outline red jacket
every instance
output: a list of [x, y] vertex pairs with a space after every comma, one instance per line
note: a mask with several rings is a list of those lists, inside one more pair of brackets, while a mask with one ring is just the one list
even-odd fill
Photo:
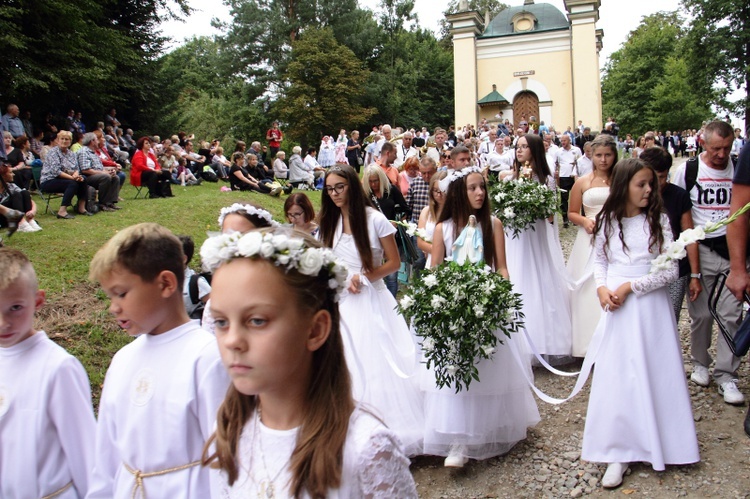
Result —
[[[131, 166], [130, 183], [134, 186], [141, 186], [141, 175], [144, 170], [151, 170], [148, 166], [146, 157], [141, 150], [137, 150], [134, 155], [131, 162]], [[154, 170], [159, 171], [161, 167], [153, 153], [149, 151], [148, 156], [154, 162], [155, 166]]]

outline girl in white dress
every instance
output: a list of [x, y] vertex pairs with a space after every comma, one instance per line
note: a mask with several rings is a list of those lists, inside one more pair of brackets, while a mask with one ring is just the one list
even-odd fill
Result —
[[[516, 237], [506, 235], [506, 250], [509, 274], [515, 292], [522, 294], [525, 327], [539, 353], [546, 356], [550, 364], [559, 364], [570, 360], [572, 342], [568, 279], [556, 227], [553, 220], [540, 219]], [[538, 135], [528, 134], [517, 139], [514, 177], [524, 174], [521, 169], [531, 168], [530, 179], [539, 182], [552, 190], [556, 189], [555, 181], [547, 164], [543, 141]]]
[[[577, 180], [570, 193], [568, 219], [578, 227], [578, 232], [568, 261], [567, 268], [571, 278], [575, 281], [576, 288], [571, 294], [572, 334], [572, 356], [584, 358], [590, 341], [601, 315], [593, 273], [593, 246], [592, 235], [596, 216], [609, 195], [609, 186], [613, 168], [618, 156], [616, 143], [612, 135], [600, 134], [591, 142], [593, 171]], [[584, 215], [580, 214], [583, 207]]]
[[[428, 239], [432, 240], [435, 228], [439, 214], [444, 204], [445, 198], [445, 193], [439, 188], [439, 181], [446, 177], [447, 172], [439, 172], [433, 175], [429, 183], [428, 205], [423, 208], [419, 216], [418, 223], [418, 228], [424, 229]], [[426, 256], [426, 261], [425, 268], [431, 268], [431, 261], [432, 243], [426, 241], [421, 238], [417, 238], [417, 246], [423, 251]]]
[[[527, 428], [536, 424], [540, 419], [536, 404], [522, 372], [512, 357], [511, 348], [519, 348], [524, 342], [502, 336], [503, 345], [499, 344], [493, 358], [481, 360], [477, 366], [480, 381], [474, 381], [469, 388], [458, 393], [451, 387], [437, 388], [434, 373], [429, 370], [424, 379], [425, 411], [424, 449], [426, 454], [446, 456], [445, 467], [462, 467], [468, 458], [485, 459], [506, 453], [519, 441], [526, 438]], [[443, 180], [443, 186], [448, 185], [446, 200], [435, 229], [432, 247], [432, 267], [438, 266], [446, 260], [458, 260], [458, 254], [482, 253], [481, 265], [488, 265], [507, 279], [508, 275], [505, 260], [505, 240], [501, 221], [491, 216], [490, 203], [484, 179], [478, 168], [470, 166], [459, 173], [451, 174]], [[457, 244], [463, 230], [479, 234], [481, 245], [466, 251]], [[528, 355], [518, 355], [528, 363], [524, 368], [531, 379], [531, 369]], [[467, 227], [472, 214], [476, 220], [476, 227]]]
[[663, 213], [656, 175], [651, 168], [638, 159], [625, 159], [615, 165], [610, 196], [595, 221], [595, 275], [598, 296], [604, 313], [591, 344], [592, 350], [598, 348], [583, 438], [582, 460], [609, 463], [601, 485], [609, 488], [618, 486], [631, 461], [649, 462], [655, 471], [665, 470], [665, 464], [686, 464], [699, 462], [698, 447], [678, 333], [666, 284], [678, 277], [677, 261], [672, 261], [669, 268], [650, 273], [650, 262], [667, 248], [673, 239], [667, 215]]
[[318, 161], [321, 166], [327, 168], [335, 164], [335, 145], [329, 136], [324, 136], [322, 139], [318, 154]]
[[400, 264], [399, 255], [395, 240], [395, 229], [382, 213], [371, 207], [355, 170], [347, 165], [336, 165], [327, 172], [321, 203], [319, 237], [345, 264], [349, 271], [348, 286], [339, 303], [347, 362], [353, 379], [354, 398], [382, 417], [387, 426], [400, 438], [408, 456], [422, 454], [423, 413], [422, 400], [415, 374], [417, 369], [416, 344], [403, 317], [396, 312], [396, 301], [386, 287], [382, 278], [398, 270]]
[[376, 417], [354, 404], [340, 331], [337, 296], [345, 287], [346, 269], [337, 262], [333, 253], [308, 236], [288, 229], [271, 229], [240, 234], [220, 235], [205, 241], [201, 254], [214, 272], [212, 294], [217, 339], [223, 362], [233, 382], [218, 413], [216, 430], [205, 447], [203, 462], [221, 471], [214, 479], [213, 498], [283, 498], [418, 497], [407, 459], [402, 452], [397, 437]]

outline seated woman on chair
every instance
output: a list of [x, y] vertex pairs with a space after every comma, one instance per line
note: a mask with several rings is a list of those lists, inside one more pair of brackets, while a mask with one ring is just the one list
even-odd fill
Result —
[[40, 176], [40, 188], [43, 193], [62, 193], [63, 197], [60, 208], [57, 213], [57, 218], [64, 219], [71, 219], [75, 217], [66, 210], [72, 205], [73, 196], [77, 196], [77, 213], [86, 216], [93, 215], [86, 210], [86, 204], [88, 187], [83, 176], [79, 173], [76, 154], [70, 148], [72, 140], [72, 134], [68, 131], [59, 131], [57, 137], [58, 145], [50, 149], [43, 164]]
[[151, 149], [152, 142], [149, 137], [141, 137], [137, 142], [137, 150], [132, 159], [131, 163], [132, 167], [131, 172], [131, 185], [138, 186], [144, 185], [148, 187], [150, 198], [173, 197], [170, 184], [171, 174], [167, 171], [162, 169]]

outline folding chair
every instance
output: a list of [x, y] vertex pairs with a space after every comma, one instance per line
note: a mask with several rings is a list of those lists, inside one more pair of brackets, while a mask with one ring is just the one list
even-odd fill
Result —
[[36, 191], [45, 204], [45, 214], [49, 212], [49, 205], [51, 200], [57, 198], [62, 198], [64, 194], [60, 193], [45, 193], [41, 188], [41, 184], [40, 180], [42, 167], [40, 166], [32, 166], [32, 171], [34, 182], [36, 184], [37, 190]]

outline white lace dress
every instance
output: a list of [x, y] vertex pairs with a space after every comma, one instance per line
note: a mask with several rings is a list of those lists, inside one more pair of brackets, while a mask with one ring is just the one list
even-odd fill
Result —
[[[343, 461], [340, 487], [327, 492], [326, 497], [330, 499], [367, 498], [417, 498], [416, 487], [409, 469], [409, 459], [402, 453], [397, 437], [372, 415], [360, 409], [356, 409], [350, 418], [348, 431], [343, 451]], [[261, 497], [291, 498], [290, 486], [292, 477], [288, 465], [296, 444], [298, 429], [276, 430], [266, 427], [254, 416], [244, 425], [238, 447], [239, 477], [230, 487], [224, 473], [217, 473], [215, 490], [212, 496], [224, 499], [243, 499]], [[267, 495], [272, 482], [273, 494]], [[309, 494], [303, 493], [301, 497], [310, 498]]]
[[[594, 248], [592, 237], [583, 227], [578, 227], [578, 231], [567, 265], [568, 271], [572, 279], [581, 285], [571, 293], [572, 339], [572, 355], [576, 357], [584, 357], [593, 334], [598, 324], [601, 314], [601, 309], [598, 298], [593, 273]], [[595, 219], [609, 195], [609, 186], [590, 188], [583, 192], [582, 201], [585, 217], [591, 220]]]
[[[633, 291], [619, 310], [603, 314], [591, 344], [601, 341], [596, 359], [583, 438], [582, 460], [598, 462], [649, 462], [656, 471], [665, 470], [665, 464], [685, 464], [699, 462], [698, 446], [678, 333], [666, 285], [678, 277], [677, 263], [668, 270], [649, 273], [651, 260], [657, 256], [656, 252], [649, 252], [648, 243], [650, 231], [644, 214], [622, 221], [623, 235], [629, 251], [623, 251], [616, 221], [609, 239], [609, 249], [605, 251], [603, 230], [597, 235], [595, 245], [595, 284], [614, 290], [624, 282], [630, 281]], [[667, 216], [661, 215], [666, 248], [671, 242], [672, 237]]]
[[[466, 446], [465, 456], [474, 459], [485, 459], [506, 453], [518, 442], [526, 438], [527, 429], [540, 421], [537, 406], [523, 373], [514, 359], [510, 348], [523, 349], [519, 357], [528, 361], [529, 357], [525, 352], [525, 342], [516, 337], [508, 338], [502, 334], [503, 345], [499, 344], [492, 359], [483, 359], [477, 365], [480, 381], [473, 381], [467, 390], [456, 393], [452, 387], [438, 388], [435, 382], [435, 376], [432, 370], [423, 369], [422, 388], [425, 392], [424, 454], [447, 456], [453, 444]], [[443, 221], [443, 237], [447, 261], [452, 259], [453, 233], [453, 220]], [[529, 363], [525, 367], [528, 377], [532, 378], [531, 367]]]
[[[515, 237], [507, 230], [505, 237], [507, 265], [510, 279], [514, 287], [514, 291], [522, 295], [526, 329], [540, 354], [556, 357], [566, 357], [571, 355], [572, 344], [570, 298], [564, 260], [557, 232], [557, 226], [551, 224], [545, 219], [541, 219]], [[547, 185], [550, 189], [555, 189], [554, 179], [550, 176]]]
[[[386, 287], [382, 279], [370, 283], [362, 275], [360, 292], [356, 294], [343, 293], [339, 304], [346, 359], [352, 378], [354, 398], [382, 419], [403, 443], [406, 454], [410, 456], [421, 454], [422, 449], [423, 413], [423, 403], [417, 376], [418, 368], [416, 342], [403, 317], [396, 310], [397, 303]], [[368, 207], [367, 212], [368, 232], [375, 266], [380, 266], [385, 255], [379, 239], [395, 233], [395, 229], [381, 212]], [[362, 272], [362, 262], [352, 235], [343, 233], [341, 220], [333, 242], [333, 252], [346, 264], [350, 276]]]

